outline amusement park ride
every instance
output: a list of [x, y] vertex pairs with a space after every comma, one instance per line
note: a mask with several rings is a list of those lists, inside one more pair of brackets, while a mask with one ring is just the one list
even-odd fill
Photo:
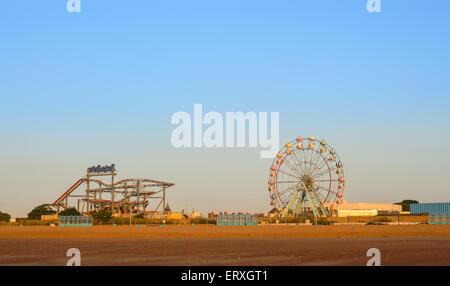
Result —
[[[80, 179], [57, 199], [51, 206], [55, 207], [58, 211], [69, 207], [71, 202], [76, 201], [77, 210], [83, 214], [88, 214], [92, 212], [105, 209], [110, 211], [115, 215], [130, 213], [138, 214], [151, 212], [164, 211], [166, 207], [166, 189], [175, 184], [166, 182], [148, 179], [125, 179], [114, 182], [116, 174], [115, 165], [110, 166], [100, 166], [88, 168], [86, 177]], [[110, 185], [93, 177], [95, 177], [110, 177]], [[81, 192], [75, 193], [82, 188], [78, 188], [85, 183], [85, 190]]]
[[341, 201], [345, 185], [343, 165], [336, 151], [324, 140], [319, 141], [315, 137], [311, 137], [304, 139], [300, 137], [286, 144], [279, 152], [274, 159], [270, 169], [269, 180], [269, 189], [271, 205], [276, 207], [282, 217], [310, 216], [319, 217], [325, 217], [332, 216], [335, 208]]

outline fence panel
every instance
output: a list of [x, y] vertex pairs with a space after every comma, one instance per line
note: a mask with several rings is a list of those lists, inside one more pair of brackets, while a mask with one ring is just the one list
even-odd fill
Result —
[[219, 214], [217, 217], [217, 225], [220, 226], [224, 226], [228, 225], [233, 226], [258, 225], [258, 219], [256, 215], [244, 214]]

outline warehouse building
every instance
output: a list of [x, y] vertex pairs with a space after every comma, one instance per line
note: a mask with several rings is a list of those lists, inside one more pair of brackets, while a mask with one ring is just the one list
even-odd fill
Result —
[[382, 215], [397, 214], [401, 213], [402, 209], [401, 205], [390, 204], [370, 203], [363, 202], [355, 203], [349, 203], [345, 200], [340, 204], [336, 207], [338, 217], [359, 216], [373, 216]]
[[425, 203], [411, 204], [410, 206], [410, 210], [411, 214], [422, 214], [427, 213], [431, 215], [450, 214], [450, 202], [445, 202], [447, 203], [442, 202], [444, 203]]
[[411, 214], [425, 214], [425, 213], [429, 214], [429, 224], [450, 224], [450, 202], [444, 202], [442, 203], [425, 203], [411, 204], [410, 207]]

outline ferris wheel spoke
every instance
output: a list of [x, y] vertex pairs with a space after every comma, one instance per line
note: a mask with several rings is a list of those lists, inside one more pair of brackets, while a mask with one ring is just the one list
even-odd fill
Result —
[[311, 166], [309, 174], [311, 176], [319, 163], [319, 161], [321, 158], [320, 154], [318, 154], [315, 150], [314, 152], [313, 157], [311, 162]]
[[283, 170], [280, 170], [279, 168], [278, 172], [280, 172], [286, 175], [300, 180], [300, 177], [296, 175], [289, 173]]
[[298, 161], [301, 162], [303, 167], [305, 167], [307, 166], [304, 166], [304, 162], [306, 159], [306, 157], [307, 153], [305, 149], [302, 149], [298, 151]]
[[311, 171], [312, 163], [312, 162], [315, 154], [313, 150], [310, 149], [308, 153], [308, 166], [307, 164], [308, 170], [307, 168], [306, 173], [308, 176]]
[[312, 149], [310, 153], [312, 153], [309, 158], [308, 167], [306, 174], [310, 177], [313, 171], [317, 166], [317, 153], [314, 151]]
[[299, 171], [293, 167], [289, 161], [290, 160], [286, 160], [285, 158], [284, 162], [286, 163], [290, 170], [291, 169], [294, 173], [298, 173], [296, 174], [301, 175], [297, 172]]
[[298, 183], [301, 181], [277, 181], [277, 185], [279, 183]]
[[298, 184], [298, 183], [289, 184], [287, 183], [283, 185], [279, 185], [277, 188], [277, 193], [279, 194], [283, 194], [296, 188]]
[[302, 166], [302, 171], [305, 175], [308, 168], [308, 157], [309, 153], [308, 150], [304, 149], [302, 149], [299, 155], [299, 161], [301, 162]]
[[312, 156], [310, 151], [309, 150], [307, 156], [306, 154], [305, 163], [305, 175], [309, 175], [311, 167], [311, 156]]
[[313, 172], [312, 177], [316, 177], [318, 178], [324, 175], [321, 173], [325, 172], [325, 173], [330, 170], [329, 165], [327, 165], [324, 161], [320, 167], [316, 169], [314, 173]]
[[308, 166], [307, 166], [309, 162], [305, 160], [304, 161], [300, 161], [300, 163], [303, 167], [302, 170], [302, 174], [305, 174], [306, 176], [307, 172]]
[[327, 172], [331, 172], [337, 169], [335, 168], [337, 167], [332, 167], [334, 168], [328, 169], [328, 168], [322, 172], [317, 174], [315, 174], [313, 178], [318, 178], [327, 173]]
[[318, 188], [318, 190], [322, 189], [322, 192], [318, 191], [319, 194], [323, 197], [324, 197], [324, 202], [333, 204], [333, 195], [337, 195], [337, 192], [336, 192], [332, 190], [328, 190], [324, 188]]
[[293, 193], [295, 188], [291, 187], [278, 194], [280, 199], [280, 202], [284, 205], [288, 204], [287, 203], [287, 201], [289, 201]]
[[321, 154], [317, 153], [317, 160], [315, 162], [315, 167], [310, 174], [312, 176], [321, 170], [324, 166], [327, 167], [326, 161], [324, 161], [324, 159]]
[[316, 184], [313, 185], [313, 186], [322, 190], [328, 193], [330, 192], [334, 193], [332, 190]]
[[324, 203], [325, 201], [325, 199], [321, 193], [316, 189], [314, 189], [314, 191], [318, 196], [319, 199], [321, 203]]
[[306, 153], [304, 157], [305, 161], [305, 174], [308, 175], [309, 173], [309, 169], [311, 168], [311, 164], [313, 153], [313, 151], [309, 148], [305, 151]]
[[322, 162], [317, 162], [311, 170], [310, 169], [309, 176], [312, 177], [313, 177], [315, 173], [316, 173], [322, 169], [325, 164]]
[[319, 170], [323, 168], [323, 166], [319, 165], [315, 165], [314, 167], [309, 170], [308, 175], [309, 177], [313, 178], [314, 175], [312, 175], [318, 171], [316, 170]]
[[320, 154], [317, 150], [312, 150], [314, 151], [313, 158], [312, 157], [313, 162], [317, 162], [320, 158], [321, 160], [321, 156]]
[[299, 153], [300, 153], [300, 157], [303, 152], [303, 151], [300, 152], [293, 152], [295, 153], [295, 157], [300, 170], [301, 174], [304, 174], [305, 172], [304, 168], [304, 164], [302, 164], [302, 162], [298, 155], [296, 154]]
[[317, 192], [320, 202], [321, 207], [326, 208], [326, 198], [319, 192]]
[[296, 188], [297, 188], [297, 185], [294, 185], [287, 187], [283, 189], [281, 191], [277, 191], [279, 192], [277, 193], [281, 195], [284, 194], [289, 191], [291, 191]]
[[311, 176], [314, 180], [317, 180], [329, 178], [330, 177], [325, 177], [323, 176], [328, 175], [329, 171], [329, 170], [328, 166], [324, 165], [325, 166], [322, 166], [316, 170], [315, 171]]

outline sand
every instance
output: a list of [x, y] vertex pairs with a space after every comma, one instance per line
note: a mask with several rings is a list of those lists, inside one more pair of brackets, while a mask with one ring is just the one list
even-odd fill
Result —
[[443, 236], [450, 237], [450, 225], [433, 225], [422, 224], [418, 225], [355, 225], [321, 226], [274, 225], [258, 226], [241, 226], [189, 225], [144, 226], [139, 227], [119, 226], [69, 227], [53, 227], [35, 226], [13, 227], [0, 227], [0, 238], [90, 238], [94, 239], [99, 238], [319, 238], [381, 237], [390, 236], [394, 237], [427, 236]]
[[330, 226], [276, 226], [224, 227], [196, 225], [197, 226], [154, 226], [150, 227], [106, 226], [77, 228], [73, 227], [0, 227], [0, 265], [65, 265], [67, 261], [66, 252], [68, 248], [77, 248], [81, 251], [82, 265], [365, 265], [368, 259], [365, 254], [369, 248], [380, 248], [382, 265], [450, 265], [450, 225], [440, 225], [380, 226], [352, 225]]

